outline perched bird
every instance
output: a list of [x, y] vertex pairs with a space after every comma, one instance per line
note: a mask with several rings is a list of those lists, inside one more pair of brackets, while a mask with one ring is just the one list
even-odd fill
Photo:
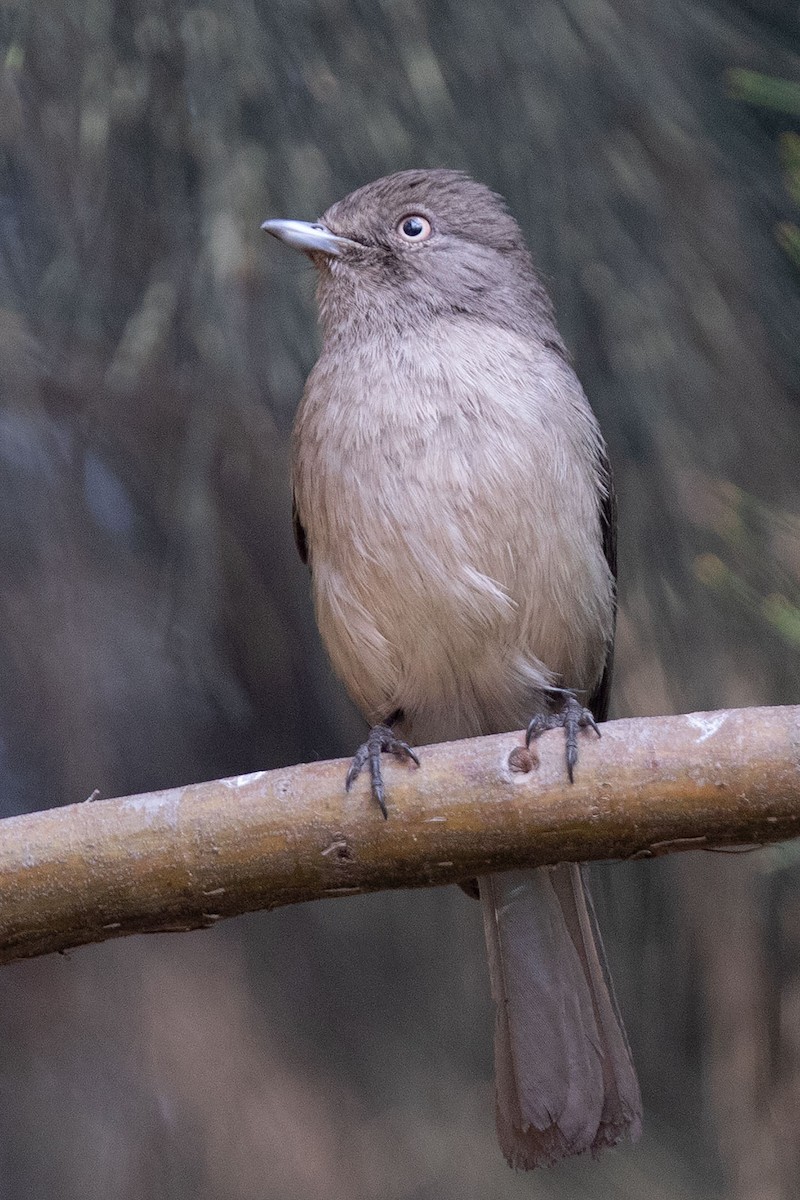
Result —
[[[374, 796], [387, 815], [379, 756], [385, 751], [416, 759], [414, 745], [528, 728], [528, 740], [549, 727], [564, 726], [570, 778], [576, 762], [578, 733], [606, 716], [615, 618], [615, 557], [612, 483], [601, 434], [555, 325], [552, 308], [517, 225], [500, 197], [458, 171], [405, 170], [366, 185], [332, 206], [317, 223], [270, 219], [262, 228], [310, 257], [317, 270], [323, 344], [297, 412], [293, 448], [294, 516], [298, 547], [311, 566], [317, 622], [334, 667], [372, 729], [350, 768], [347, 785], [368, 766]], [[502, 873], [478, 879], [496, 1014], [495, 1040], [497, 1122], [500, 1145], [512, 1166], [529, 1168], [614, 1144], [640, 1130], [641, 1096], [580, 867], [567, 865]]]

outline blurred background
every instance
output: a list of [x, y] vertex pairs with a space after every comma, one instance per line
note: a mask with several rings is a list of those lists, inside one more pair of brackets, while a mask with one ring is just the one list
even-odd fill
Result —
[[[797, 5], [770, 0], [537, 0], [208, 0], [0, 0], [0, 800], [5, 814], [245, 772], [353, 752], [363, 730], [328, 668], [314, 629], [306, 575], [292, 544], [286, 446], [292, 415], [317, 348], [311, 267], [258, 232], [270, 215], [312, 219], [354, 186], [414, 164], [462, 167], [508, 196], [555, 298], [561, 328], [608, 437], [621, 499], [621, 602], [614, 713], [629, 716], [800, 700], [800, 670], [800, 67]], [[23, 1200], [368, 1200], [488, 1200], [495, 1197], [780, 1200], [798, 1195], [800, 1176], [800, 855], [792, 844], [747, 855], [695, 854], [594, 870], [602, 921], [645, 1094], [647, 1131], [637, 1148], [527, 1176], [508, 1171], [495, 1144], [491, 1076], [492, 1021], [478, 907], [454, 888], [326, 902], [233, 921], [210, 932], [126, 940], [4, 969], [0, 978], [0, 1196]]]

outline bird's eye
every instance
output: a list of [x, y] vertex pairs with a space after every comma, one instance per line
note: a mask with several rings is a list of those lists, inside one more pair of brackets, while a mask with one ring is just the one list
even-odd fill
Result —
[[430, 237], [432, 230], [431, 224], [424, 216], [417, 214], [409, 214], [401, 219], [397, 226], [397, 232], [404, 241], [415, 243], [423, 242]]

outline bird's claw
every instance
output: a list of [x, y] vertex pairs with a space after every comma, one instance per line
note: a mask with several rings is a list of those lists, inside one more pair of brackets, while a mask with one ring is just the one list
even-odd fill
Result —
[[569, 780], [573, 782], [574, 769], [578, 756], [578, 731], [583, 728], [592, 728], [600, 738], [601, 732], [592, 711], [582, 705], [574, 692], [564, 689], [555, 689], [565, 698], [559, 710], [534, 716], [527, 726], [525, 743], [528, 748], [532, 740], [548, 730], [559, 728], [564, 728], [566, 736], [566, 760]]
[[381, 753], [390, 753], [401, 759], [409, 758], [419, 767], [420, 761], [415, 751], [405, 742], [396, 737], [388, 725], [377, 725], [370, 729], [366, 742], [360, 746], [354, 756], [346, 777], [345, 786], [348, 792], [366, 764], [369, 766], [372, 793], [385, 819], [388, 815], [386, 806], [381, 764]]

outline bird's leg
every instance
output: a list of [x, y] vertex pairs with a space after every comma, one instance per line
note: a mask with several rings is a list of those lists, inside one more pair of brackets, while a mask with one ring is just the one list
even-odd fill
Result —
[[403, 717], [402, 710], [397, 710], [389, 716], [384, 724], [379, 724], [371, 728], [366, 741], [357, 750], [347, 774], [345, 786], [348, 792], [364, 766], [368, 764], [370, 774], [372, 794], [379, 806], [384, 818], [389, 817], [386, 806], [381, 764], [381, 753], [390, 753], [401, 759], [411, 759], [417, 766], [421, 764], [416, 753], [407, 743], [394, 736], [391, 726]]
[[601, 737], [600, 730], [592, 712], [580, 703], [575, 692], [568, 689], [553, 688], [549, 691], [554, 692], [561, 701], [561, 707], [557, 710], [534, 716], [528, 725], [526, 733], [526, 746], [530, 746], [531, 741], [546, 731], [557, 728], [564, 728], [566, 736], [566, 757], [569, 780], [573, 783], [573, 774], [578, 755], [578, 731], [582, 728], [591, 728]]

